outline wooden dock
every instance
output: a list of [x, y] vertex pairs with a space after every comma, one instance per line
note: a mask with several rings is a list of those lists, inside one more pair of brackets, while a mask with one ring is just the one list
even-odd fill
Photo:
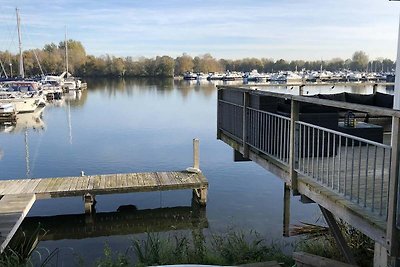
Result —
[[9, 242], [19, 227], [25, 217], [34, 203], [36, 198], [34, 194], [16, 194], [12, 195], [3, 196], [0, 200], [0, 253], [2, 253]]
[[0, 196], [2, 196], [0, 203], [0, 253], [2, 253], [37, 198], [38, 199], [77, 196], [84, 196], [85, 206], [85, 211], [90, 214], [95, 204], [95, 195], [106, 194], [158, 191], [186, 189], [192, 189], [196, 200], [200, 205], [205, 205], [207, 198], [208, 181], [201, 172], [176, 171], [174, 172], [160, 172], [113, 174], [74, 177], [52, 178], [28, 179], [5, 180], [0, 181]]

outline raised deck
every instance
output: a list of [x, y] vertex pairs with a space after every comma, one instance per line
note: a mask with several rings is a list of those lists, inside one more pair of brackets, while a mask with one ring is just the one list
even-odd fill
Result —
[[[235, 159], [239, 161], [252, 160], [281, 178], [294, 195], [300, 195], [302, 200], [307, 203], [314, 202], [318, 204], [327, 222], [331, 228], [348, 262], [354, 262], [336, 224], [335, 217], [342, 219], [368, 236], [375, 241], [376, 256], [380, 257], [383, 263], [387, 252], [391, 257], [399, 257], [400, 214], [397, 196], [398, 192], [400, 143], [400, 111], [388, 108], [317, 98], [271, 92], [261, 86], [251, 87], [218, 86], [218, 128], [217, 137], [235, 150]], [[340, 129], [339, 112], [345, 112], [350, 110], [386, 118], [391, 117], [392, 127], [391, 135], [381, 139], [385, 142], [378, 142], [347, 134]], [[289, 222], [290, 204], [284, 203], [284, 233], [288, 234]], [[300, 95], [304, 84], [298, 84]], [[290, 203], [290, 198], [284, 200]]]

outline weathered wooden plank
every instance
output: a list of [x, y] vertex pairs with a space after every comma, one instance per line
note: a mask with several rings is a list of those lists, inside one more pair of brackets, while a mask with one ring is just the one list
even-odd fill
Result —
[[102, 178], [98, 175], [96, 175], [94, 179], [93, 188], [94, 190], [99, 189], [100, 189], [101, 179]]
[[100, 187], [101, 189], [105, 188], [106, 182], [106, 177], [103, 175], [98, 176], [100, 177]]
[[22, 193], [26, 194], [33, 193], [35, 189], [39, 183], [41, 179], [31, 179], [29, 183], [25, 185], [25, 186], [21, 192], [19, 193], [23, 194]]
[[43, 196], [53, 197], [72, 196], [77, 196], [86, 192], [92, 192], [96, 194], [101, 194], [148, 191], [156, 190], [191, 189], [202, 187], [204, 185], [201, 174], [182, 172], [148, 172], [146, 173], [138, 173], [118, 174], [94, 176], [56, 178], [32, 179], [11, 180], [3, 183], [4, 190], [6, 195], [15, 192], [34, 193]]
[[8, 195], [3, 197], [0, 201], [0, 222], [2, 222], [1, 226], [0, 235], [0, 253], [2, 253], [17, 230], [21, 223], [24, 218], [29, 211], [36, 199], [34, 194], [23, 194], [19, 195]]
[[34, 193], [43, 193], [46, 189], [48, 185], [51, 181], [51, 178], [46, 178], [48, 179], [42, 179], [39, 183], [35, 189]]

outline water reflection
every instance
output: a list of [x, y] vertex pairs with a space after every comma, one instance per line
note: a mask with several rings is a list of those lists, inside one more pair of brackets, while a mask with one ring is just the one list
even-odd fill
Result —
[[20, 229], [28, 235], [36, 230], [39, 224], [47, 232], [39, 238], [43, 240], [82, 239], [88, 238], [108, 236], [126, 235], [153, 232], [164, 232], [174, 230], [188, 230], [208, 228], [208, 221], [206, 215], [206, 211], [204, 207], [200, 207], [193, 203], [192, 206], [184, 206], [137, 210], [134, 208], [127, 208], [123, 206], [112, 212], [101, 212], [90, 215], [84, 214], [74, 214], [40, 217], [26, 217]]
[[39, 108], [34, 111], [36, 112], [29, 113], [25, 113], [17, 114], [16, 116], [16, 120], [14, 121], [8, 122], [4, 122], [0, 123], [0, 132], [12, 134], [24, 132], [28, 130], [29, 129], [31, 129], [35, 131], [41, 131], [45, 130], [45, 124], [42, 118], [44, 108]]

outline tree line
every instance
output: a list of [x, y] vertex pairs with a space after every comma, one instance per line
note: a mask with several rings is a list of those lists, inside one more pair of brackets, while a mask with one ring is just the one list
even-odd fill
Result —
[[[372, 71], [377, 72], [394, 70], [396, 62], [386, 58], [369, 59], [368, 55], [362, 51], [356, 51], [350, 59], [335, 58], [328, 60], [307, 61], [303, 60], [293, 60], [289, 61], [282, 59], [274, 60], [270, 58], [246, 58], [234, 60], [226, 59], [217, 59], [208, 54], [193, 57], [185, 53], [175, 58], [166, 55], [153, 58], [116, 57], [111, 55], [95, 56], [87, 54], [85, 49], [81, 42], [74, 40], [68, 40], [68, 70], [76, 76], [87, 77], [170, 77], [182, 74], [187, 71], [208, 73], [213, 72], [235, 71], [248, 72], [255, 69], [260, 72], [292, 71], [305, 69], [310, 70], [317, 70], [322, 69], [330, 71], [339, 71], [345, 69], [356, 71]], [[33, 76], [42, 74], [60, 74], [66, 69], [65, 41], [58, 44], [47, 44], [41, 49], [31, 49], [23, 52], [25, 76]], [[18, 55], [5, 51], [0, 51], [1, 76], [5, 76], [4, 71], [10, 76], [18, 76]]]

